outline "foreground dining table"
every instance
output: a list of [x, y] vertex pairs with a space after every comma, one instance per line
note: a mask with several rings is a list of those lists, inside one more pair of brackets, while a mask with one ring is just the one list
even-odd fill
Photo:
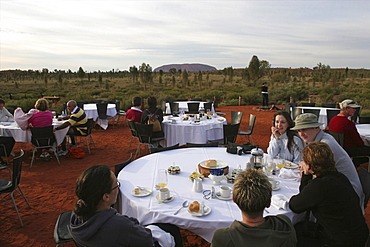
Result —
[[[216, 147], [218, 148], [184, 148], [147, 155], [133, 161], [119, 173], [118, 179], [121, 184], [120, 190], [121, 194], [122, 214], [137, 218], [141, 224], [145, 225], [158, 222], [174, 224], [182, 228], [192, 231], [210, 242], [216, 229], [220, 228], [229, 227], [234, 220], [241, 220], [242, 218], [240, 210], [232, 200], [222, 200], [217, 197], [207, 200], [203, 198], [203, 193], [197, 193], [192, 191], [192, 182], [189, 178], [189, 175], [196, 170], [199, 163], [210, 159], [214, 159], [227, 162], [230, 173], [239, 167], [245, 170], [246, 164], [250, 160], [250, 155], [240, 155], [230, 154], [226, 152], [226, 148]], [[165, 203], [160, 203], [156, 198], [158, 192], [155, 188], [157, 169], [166, 169], [172, 165], [179, 166], [181, 170], [180, 174], [174, 175], [168, 175], [168, 186], [174, 199]], [[173, 215], [182, 205], [185, 200], [202, 202], [211, 209], [210, 214], [200, 217], [192, 216], [185, 207], [177, 215]], [[282, 194], [289, 198], [293, 195], [298, 193], [299, 182], [292, 180], [276, 178], [280, 183], [280, 190], [273, 191], [273, 195]], [[294, 213], [289, 209], [285, 210], [276, 208], [272, 206], [265, 211], [264, 216], [269, 215], [284, 214], [288, 216], [294, 223], [300, 220], [302, 216]], [[218, 193], [220, 186], [225, 185], [232, 187], [233, 184], [227, 183], [225, 180], [221, 181], [221, 185], [214, 185], [209, 178], [203, 178], [203, 190], [210, 190], [213, 186]], [[150, 195], [141, 197], [135, 196], [133, 191], [138, 186], [145, 187], [153, 191]]]
[[[203, 144], [211, 141], [223, 139], [223, 125], [226, 124], [226, 119], [220, 116], [216, 116], [211, 119], [207, 119], [203, 120], [196, 124], [189, 120], [184, 121], [179, 117], [169, 117], [169, 120], [165, 120], [162, 122], [162, 126], [164, 133], [165, 139], [159, 143], [165, 147], [172, 146], [178, 143], [180, 146], [188, 143], [192, 143]], [[174, 120], [176, 122], [171, 122]]]
[[[14, 138], [15, 142], [31, 142], [31, 139], [32, 135], [30, 129], [24, 130], [21, 129], [16, 122], [12, 122], [6, 123], [2, 122], [1, 124], [0, 122], [0, 136], [11, 136]], [[54, 132], [55, 138], [56, 136], [57, 145], [60, 145], [65, 137], [69, 129], [69, 127], [63, 129], [57, 130]], [[65, 122], [66, 121], [58, 121], [58, 120], [54, 118], [53, 120], [53, 124], [54, 128], [55, 128]]]

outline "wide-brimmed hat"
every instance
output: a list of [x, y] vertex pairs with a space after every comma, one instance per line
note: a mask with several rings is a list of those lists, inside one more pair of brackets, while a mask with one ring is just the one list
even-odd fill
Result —
[[295, 130], [311, 128], [319, 127], [319, 126], [323, 125], [323, 123], [319, 123], [316, 115], [311, 113], [305, 113], [297, 116], [294, 122], [295, 122], [295, 126], [290, 130]]
[[348, 107], [353, 108], [357, 108], [361, 106], [359, 105], [357, 105], [354, 101], [350, 99], [347, 99], [345, 100], [340, 103], [339, 102], [340, 109], [344, 109]]

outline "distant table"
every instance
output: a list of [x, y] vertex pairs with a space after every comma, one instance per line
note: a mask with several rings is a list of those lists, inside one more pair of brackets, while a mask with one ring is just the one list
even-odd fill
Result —
[[[202, 108], [204, 108], [204, 103], [208, 103], [207, 102], [197, 101], [177, 101], [173, 103], [178, 103], [179, 105], [179, 111], [182, 111], [187, 112], [188, 110], [188, 103], [199, 103], [199, 109]], [[168, 103], [166, 103], [166, 114], [171, 114], [170, 104]], [[214, 112], [214, 108], [212, 103], [212, 107], [211, 111]], [[208, 109], [204, 109], [205, 111]]]
[[[108, 127], [108, 120], [106, 119], [98, 119], [98, 113], [97, 109], [96, 104], [84, 104], [84, 109], [85, 113], [88, 118], [91, 118], [99, 124], [103, 129], [107, 129]], [[115, 104], [108, 104], [107, 109], [107, 115], [114, 117], [117, 113]]]
[[[0, 136], [12, 136], [16, 142], [31, 142], [31, 139], [32, 135], [30, 129], [24, 130], [21, 129], [16, 122], [12, 122], [9, 124], [0, 124]], [[57, 145], [60, 145], [65, 137], [69, 129], [69, 127], [63, 129], [57, 130], [54, 133], [57, 141]], [[66, 121], [58, 121], [55, 119], [53, 119], [53, 124], [54, 128], [60, 125]]]
[[[327, 126], [328, 125], [327, 120], [327, 110], [332, 110], [336, 108], [332, 108], [316, 107], [305, 107], [299, 106], [295, 108], [307, 109], [313, 109], [317, 110], [320, 109], [320, 112], [318, 120], [319, 123], [324, 123], [324, 125], [320, 126], [321, 129], [325, 129]], [[303, 114], [303, 111], [302, 112]]]
[[370, 124], [357, 124], [356, 126], [357, 130], [359, 133], [364, 142], [364, 143], [366, 146], [370, 146]]
[[[229, 167], [230, 172], [235, 169], [240, 165], [242, 169], [245, 169], [245, 163], [250, 160], [250, 155], [238, 155], [226, 153], [226, 148], [184, 148], [147, 155], [133, 161], [119, 173], [118, 179], [121, 184], [120, 191], [122, 198], [122, 214], [137, 218], [141, 224], [145, 225], [158, 222], [174, 224], [182, 228], [187, 229], [199, 235], [209, 242], [211, 242], [215, 230], [219, 228], [229, 227], [233, 221], [242, 219], [241, 212], [237, 205], [232, 200], [224, 201], [216, 198], [205, 200], [202, 193], [197, 193], [192, 191], [192, 183], [188, 176], [193, 172], [197, 170], [197, 165], [201, 162], [210, 159], [214, 159], [227, 162]], [[174, 163], [182, 169], [179, 175], [168, 175], [168, 187], [174, 196], [173, 200], [167, 203], [159, 203], [156, 199], [157, 192], [155, 188], [156, 178], [156, 173], [158, 169], [166, 169]], [[212, 209], [209, 215], [200, 217], [196, 217], [189, 214], [186, 208], [181, 210], [176, 216], [174, 213], [182, 204], [185, 200], [203, 202]], [[273, 195], [282, 194], [289, 198], [299, 192], [299, 182], [292, 180], [276, 178], [280, 183], [280, 189], [272, 192]], [[294, 223], [298, 222], [302, 216], [294, 213], [290, 210], [279, 210], [272, 206], [264, 212], [264, 216], [269, 215], [283, 214], [288, 216]], [[144, 197], [135, 197], [131, 193], [136, 186], [148, 187], [154, 191], [151, 195]], [[213, 186], [218, 193], [219, 191], [219, 185], [213, 185], [209, 177], [203, 180], [203, 190], [210, 190]], [[220, 185], [234, 186], [223, 180]]]
[[[180, 117], [171, 117], [171, 120], [166, 121], [165, 119], [162, 124], [165, 140], [161, 141], [161, 145], [165, 147], [171, 146], [177, 144], [183, 145], [187, 143], [187, 142], [192, 143], [202, 144], [207, 143], [207, 141], [223, 139], [223, 125], [226, 124], [226, 119], [218, 116], [211, 119], [202, 120], [199, 124], [191, 124], [191, 120], [185, 121], [181, 121]], [[172, 123], [172, 119], [176, 121], [176, 123]]]

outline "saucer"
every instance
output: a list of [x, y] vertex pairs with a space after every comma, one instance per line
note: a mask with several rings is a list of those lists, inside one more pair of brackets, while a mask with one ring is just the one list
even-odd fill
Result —
[[159, 203], [160, 202], [166, 203], [172, 201], [174, 198], [174, 194], [170, 193], [170, 197], [168, 199], [162, 200], [159, 199], [159, 195], [158, 193], [155, 197]]
[[280, 185], [277, 185], [276, 187], [271, 190], [275, 191], [280, 189]]
[[144, 188], [139, 190], [139, 194], [135, 194], [134, 190], [132, 191], [131, 192], [132, 195], [138, 197], [144, 197], [149, 195], [152, 194], [152, 190], [150, 188], [144, 187], [142, 187]]
[[198, 212], [194, 212], [189, 210], [189, 208], [187, 208], [188, 213], [192, 215], [193, 216], [195, 216], [199, 217], [208, 215], [211, 211], [211, 208], [208, 206], [204, 205], [204, 213], [202, 214]]
[[230, 197], [222, 197], [218, 191], [216, 194], [216, 197], [221, 200], [231, 200], [232, 199], [232, 195], [231, 193]]

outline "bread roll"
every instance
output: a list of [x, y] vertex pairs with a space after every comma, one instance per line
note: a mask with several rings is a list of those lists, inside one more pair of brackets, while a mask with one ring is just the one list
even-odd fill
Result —
[[200, 208], [200, 203], [197, 201], [195, 201], [191, 203], [189, 207], [189, 210], [193, 212], [199, 212]]
[[205, 162], [205, 166], [210, 167], [217, 167], [217, 161], [215, 160], [208, 160]]

